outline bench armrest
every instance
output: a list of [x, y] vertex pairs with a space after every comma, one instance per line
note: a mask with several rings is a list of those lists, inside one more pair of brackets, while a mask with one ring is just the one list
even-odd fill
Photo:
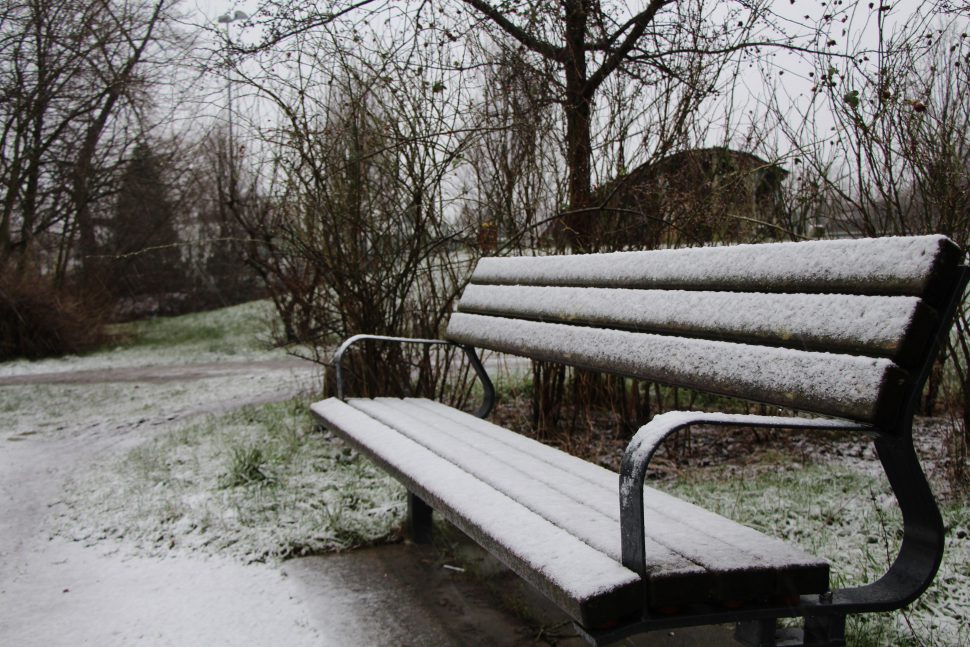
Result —
[[335, 372], [337, 398], [345, 401], [343, 374], [343, 357], [347, 350], [355, 344], [361, 341], [370, 340], [399, 343], [412, 343], [426, 345], [443, 345], [458, 346], [467, 356], [472, 367], [482, 384], [484, 392], [482, 404], [475, 413], [476, 417], [484, 418], [490, 413], [495, 401], [495, 392], [494, 387], [476, 351], [472, 346], [455, 344], [446, 340], [396, 337], [379, 335], [359, 334], [350, 337], [343, 341], [335, 351], [333, 361]]
[[674, 411], [655, 416], [650, 422], [640, 428], [628, 445], [621, 462], [620, 481], [620, 490], [622, 561], [625, 566], [642, 575], [646, 574], [644, 531], [643, 487], [648, 466], [654, 454], [667, 437], [689, 426], [701, 424], [723, 426], [801, 429], [851, 430], [865, 432], [876, 432], [873, 426], [838, 420], [696, 412]]
[[921, 470], [909, 434], [898, 436], [884, 433], [877, 427], [842, 420], [694, 412], [669, 412], [655, 417], [638, 431], [629, 444], [622, 459], [619, 490], [621, 514], [622, 563], [645, 578], [647, 573], [645, 550], [643, 487], [648, 465], [655, 452], [668, 436], [691, 425], [701, 424], [730, 427], [794, 429], [845, 430], [864, 433], [873, 437], [876, 449], [903, 515], [904, 537], [897, 556], [885, 574], [876, 581], [857, 587], [837, 590], [815, 597], [803, 596], [801, 603], [807, 613], [838, 613], [893, 610], [906, 605], [920, 595], [934, 578], [942, 557], [944, 535], [942, 520], [935, 498]]

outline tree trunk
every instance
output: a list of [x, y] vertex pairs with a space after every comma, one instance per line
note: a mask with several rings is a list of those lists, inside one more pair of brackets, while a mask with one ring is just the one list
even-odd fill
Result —
[[[566, 59], [563, 63], [565, 82], [564, 110], [566, 121], [566, 139], [569, 200], [569, 211], [576, 211], [589, 206], [591, 193], [591, 165], [592, 149], [590, 124], [592, 107], [591, 93], [588, 85], [586, 51], [586, 28], [588, 13], [585, 0], [573, 0], [565, 3], [565, 15]], [[573, 253], [583, 253], [595, 250], [594, 229], [588, 214], [570, 214], [563, 219], [566, 241]]]
[[112, 92], [108, 96], [105, 104], [98, 115], [88, 127], [81, 147], [74, 164], [71, 191], [74, 220], [78, 229], [79, 236], [82, 283], [86, 287], [94, 287], [94, 282], [100, 280], [100, 265], [97, 261], [98, 246], [96, 233], [90, 208], [92, 176], [94, 172], [93, 158], [110, 114], [117, 99], [117, 93]]

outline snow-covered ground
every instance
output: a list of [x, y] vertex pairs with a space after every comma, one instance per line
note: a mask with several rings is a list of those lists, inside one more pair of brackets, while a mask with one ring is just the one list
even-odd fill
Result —
[[[856, 586], [877, 580], [887, 569], [897, 553], [902, 535], [902, 520], [893, 495], [871, 447], [862, 441], [848, 445], [840, 440], [836, 450], [808, 440], [789, 453], [752, 461], [745, 467], [733, 465], [686, 471], [664, 485], [664, 489], [771, 535], [783, 538], [827, 560], [832, 566], [832, 584], [839, 587]], [[940, 505], [946, 529], [946, 549], [939, 572], [928, 590], [906, 609], [892, 613], [849, 616], [850, 636], [862, 645], [908, 645], [954, 647], [970, 645], [970, 636], [966, 631], [970, 614], [970, 513], [965, 498], [955, 496]], [[937, 421], [918, 421], [917, 435], [934, 433], [937, 441], [941, 440]]]
[[[299, 645], [320, 644], [321, 636], [300, 593], [273, 566], [246, 563], [306, 552], [326, 551], [377, 540], [393, 532], [402, 515], [402, 491], [391, 480], [312, 427], [303, 407], [310, 393], [320, 391], [317, 367], [267, 347], [269, 310], [264, 302], [202, 315], [123, 328], [131, 337], [116, 348], [84, 357], [0, 363], [0, 643], [23, 645], [111, 644], [196, 645], [257, 643]], [[872, 456], [857, 458], [814, 457], [827, 465], [774, 463], [746, 478], [731, 470], [681, 483], [677, 493], [832, 559], [841, 582], [859, 582], [878, 574], [892, 552], [898, 526], [885, 484], [872, 477]], [[934, 585], [908, 612], [863, 623], [862, 630], [883, 637], [869, 644], [969, 645], [963, 633], [970, 611], [970, 516], [965, 503], [952, 503], [943, 509], [948, 528], [947, 554]], [[513, 363], [515, 376], [527, 371]]]
[[123, 454], [101, 464], [84, 477], [67, 483], [63, 506], [56, 507], [55, 533], [92, 546], [107, 540], [121, 540], [144, 555], [168, 556], [173, 550], [233, 557], [243, 562], [270, 561], [289, 556], [332, 552], [382, 541], [399, 530], [405, 507], [404, 489], [382, 471], [360, 458], [331, 434], [316, 430], [303, 397], [280, 403], [246, 407], [221, 415], [208, 416], [193, 424], [149, 440]]
[[83, 356], [71, 356], [31, 361], [23, 360], [0, 362], [0, 378], [38, 374], [167, 366], [178, 365], [267, 360], [285, 358], [286, 352], [271, 347], [271, 329], [275, 314], [270, 301], [256, 301], [211, 312], [113, 326], [110, 331], [117, 337], [116, 343], [104, 350]]
[[[311, 612], [298, 597], [298, 588], [273, 568], [221, 557], [173, 551], [163, 559], [141, 555], [131, 544], [113, 541], [87, 547], [60, 531], [58, 519], [71, 512], [66, 495], [72, 483], [83, 483], [129, 450], [187, 427], [204, 414], [234, 409], [245, 403], [278, 400], [306, 390], [317, 379], [315, 369], [290, 359], [281, 351], [268, 351], [247, 340], [254, 325], [247, 323], [236, 339], [197, 338], [166, 344], [144, 343], [83, 357], [0, 364], [0, 530], [0, 644], [21, 646], [150, 644], [187, 646], [257, 644], [317, 645], [320, 637], [310, 621]], [[255, 311], [265, 311], [265, 304], [251, 304], [222, 312], [214, 318], [217, 326], [250, 319]], [[163, 377], [152, 376], [150, 366], [170, 366]], [[85, 371], [76, 382], [69, 377], [75, 371]], [[44, 374], [57, 374], [45, 382]]]

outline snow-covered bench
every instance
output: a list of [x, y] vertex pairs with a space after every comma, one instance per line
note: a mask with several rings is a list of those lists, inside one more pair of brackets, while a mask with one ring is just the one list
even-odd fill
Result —
[[[425, 541], [430, 534], [431, 509], [436, 510], [558, 604], [592, 644], [606, 644], [633, 633], [673, 627], [737, 621], [737, 638], [747, 645], [775, 645], [777, 617], [805, 617], [805, 629], [789, 644], [842, 645], [846, 613], [899, 608], [916, 598], [935, 576], [943, 551], [943, 529], [939, 511], [913, 451], [911, 423], [920, 393], [968, 279], [962, 252], [944, 236], [753, 245], [574, 256], [482, 258], [441, 340], [388, 340], [455, 344], [464, 348], [485, 386], [486, 402], [477, 417], [426, 399], [344, 399], [342, 395], [313, 404], [313, 413], [408, 487], [411, 533]], [[693, 425], [852, 430], [871, 436], [902, 510], [905, 527], [899, 556], [882, 579], [865, 586], [831, 591], [828, 563], [795, 547], [643, 485], [648, 463], [659, 444], [672, 432]], [[618, 475], [485, 421], [494, 393], [474, 348], [482, 348], [793, 408], [816, 417], [781, 417], [682, 412], [658, 415], [634, 435]], [[369, 336], [356, 336], [341, 345], [336, 362], [351, 344]]]

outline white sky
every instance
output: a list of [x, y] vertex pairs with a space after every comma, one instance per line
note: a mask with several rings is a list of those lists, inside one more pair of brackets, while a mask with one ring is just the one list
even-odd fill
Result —
[[[773, 87], [766, 85], [762, 72], [755, 67], [742, 70], [740, 82], [732, 94], [706, 106], [704, 115], [712, 124], [702, 144], [709, 145], [724, 144], [739, 148], [750, 147], [742, 135], [750, 130], [750, 121], [764, 126], [764, 103], [773, 97], [781, 106], [790, 106], [793, 111], [805, 111], [811, 102], [811, 88], [818, 77], [817, 64], [807, 56], [779, 50], [762, 62], [771, 69], [769, 74]], [[788, 30], [798, 29], [797, 25], [814, 22], [827, 12], [844, 10], [841, 0], [779, 0], [773, 3], [773, 9], [791, 23], [781, 25]], [[879, 32], [876, 19], [878, 4], [876, 0], [876, 10], [870, 10], [866, 1], [857, 4], [851, 13], [846, 13], [846, 23], [836, 23], [835, 37], [843, 42], [839, 32], [843, 26], [855, 35], [856, 42], [865, 48], [876, 48]], [[219, 15], [240, 10], [252, 15], [257, 10], [258, 0], [190, 0], [186, 7], [197, 16], [199, 23], [226, 28], [215, 21]], [[245, 138], [239, 115], [265, 113], [262, 122], [273, 115], [251, 97], [245, 96], [246, 89], [239, 83], [233, 85], [237, 138]], [[892, 4], [885, 26], [884, 35], [893, 33], [911, 20], [915, 11], [926, 4], [915, 0], [901, 0]], [[210, 105], [192, 116], [207, 115], [225, 124], [226, 114], [225, 81], [214, 81]], [[254, 42], [258, 36], [254, 28], [237, 21], [229, 26], [233, 39]], [[756, 143], [756, 151], [767, 155], [788, 153], [789, 143], [769, 140]], [[817, 128], [821, 137], [828, 135], [833, 120], [822, 112]], [[637, 143], [631, 141], [626, 148], [628, 162], [635, 162]], [[730, 116], [727, 107], [732, 102], [736, 109]], [[735, 133], [734, 138], [724, 133]]]

